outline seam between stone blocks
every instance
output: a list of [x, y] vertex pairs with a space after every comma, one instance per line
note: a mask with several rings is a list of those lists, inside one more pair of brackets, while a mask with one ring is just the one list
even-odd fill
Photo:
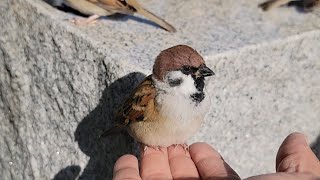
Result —
[[276, 45], [277, 45], [290, 42], [294, 42], [302, 40], [304, 40], [304, 38], [312, 37], [315, 35], [316, 35], [320, 36], [320, 30], [311, 30], [313, 31], [308, 31], [294, 35], [289, 36], [284, 38], [280, 38], [255, 44], [251, 44], [244, 46], [241, 47], [237, 49], [233, 49], [229, 50], [219, 53], [217, 53], [213, 55], [207, 55], [205, 56], [207, 61], [208, 61], [219, 58], [229, 56], [231, 56], [235, 54], [239, 54], [246, 51], [262, 49], [266, 47], [276, 47]]

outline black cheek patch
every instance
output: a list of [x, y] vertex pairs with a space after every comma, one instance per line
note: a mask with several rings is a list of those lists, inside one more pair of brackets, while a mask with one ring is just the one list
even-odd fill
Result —
[[168, 80], [170, 87], [172, 87], [178, 86], [182, 83], [182, 79], [170, 79]]

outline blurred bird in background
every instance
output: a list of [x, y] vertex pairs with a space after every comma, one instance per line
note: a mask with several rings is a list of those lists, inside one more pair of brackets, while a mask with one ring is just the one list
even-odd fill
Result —
[[301, 8], [304, 12], [310, 12], [314, 10], [315, 9], [320, 7], [320, 0], [294, 0], [296, 1], [290, 0], [269, 0], [265, 2], [260, 4], [259, 7], [263, 9], [265, 11], [285, 5], [294, 5]]
[[53, 6], [58, 7], [66, 6], [76, 10], [85, 15], [89, 16], [88, 18], [84, 19], [77, 18], [72, 20], [72, 22], [78, 25], [83, 25], [95, 22], [99, 17], [104, 16], [108, 16], [113, 15], [119, 13], [119, 14], [132, 15], [135, 13], [141, 14], [164, 29], [170, 32], [176, 32], [176, 29], [171, 25], [151, 12], [142, 7], [136, 0], [44, 0], [49, 4]]

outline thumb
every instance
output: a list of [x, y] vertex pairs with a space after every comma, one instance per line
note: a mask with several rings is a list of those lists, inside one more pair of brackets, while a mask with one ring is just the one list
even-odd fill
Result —
[[292, 173], [296, 172], [301, 173], [309, 173], [320, 176], [320, 163], [319, 161], [308, 145], [305, 135], [301, 133], [292, 133], [284, 140], [278, 151], [276, 159], [276, 168], [277, 172], [285, 172]]

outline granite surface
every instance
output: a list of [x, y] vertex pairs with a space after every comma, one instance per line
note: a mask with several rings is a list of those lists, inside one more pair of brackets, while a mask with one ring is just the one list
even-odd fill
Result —
[[76, 15], [58, 10], [39, 0], [1, 0], [0, 5], [0, 156], [0, 172], [2, 179], [110, 179], [114, 161], [122, 154], [135, 152], [136, 144], [131, 138], [124, 134], [100, 140], [97, 137], [104, 129], [111, 126], [114, 111], [140, 80], [150, 73], [154, 59], [161, 50], [179, 44], [187, 44], [198, 50], [205, 57], [207, 64], [215, 71], [216, 76], [210, 79], [208, 89], [212, 102], [212, 107], [202, 128], [189, 142], [202, 141], [207, 142], [214, 146], [243, 178], [253, 175], [274, 171], [274, 162], [277, 148], [289, 132], [300, 131], [305, 133], [309, 136], [311, 147], [320, 155], [320, 64], [320, 30], [320, 20], [317, 14], [304, 14], [293, 8], [279, 8], [266, 13], [257, 8], [258, 1], [235, 0], [172, 1], [140, 0], [145, 7], [174, 25], [179, 32], [173, 34], [165, 31], [140, 16], [121, 16], [103, 18], [98, 24], [87, 26], [75, 26], [66, 21]]

